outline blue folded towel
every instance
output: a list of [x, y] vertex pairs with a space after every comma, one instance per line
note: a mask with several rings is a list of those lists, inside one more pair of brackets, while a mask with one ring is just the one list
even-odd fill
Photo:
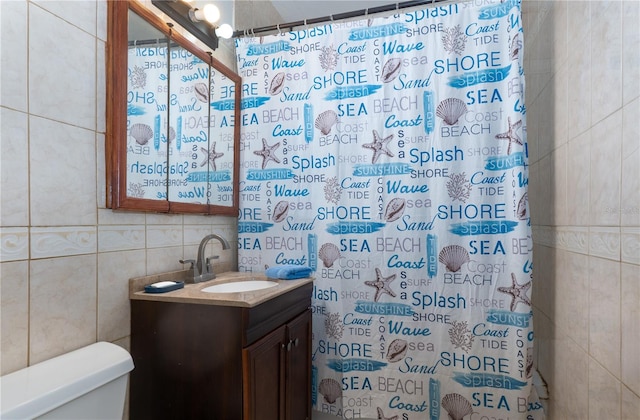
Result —
[[298, 279], [308, 277], [312, 273], [312, 269], [310, 267], [290, 264], [288, 265], [281, 265], [268, 268], [266, 272], [267, 277], [287, 280], [294, 279]]

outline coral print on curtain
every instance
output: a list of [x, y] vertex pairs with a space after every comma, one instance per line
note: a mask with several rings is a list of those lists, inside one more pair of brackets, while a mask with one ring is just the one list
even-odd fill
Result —
[[542, 419], [545, 415], [533, 389], [532, 248], [527, 195], [528, 174], [523, 67], [523, 35], [519, 1], [484, 0], [439, 5], [383, 17], [322, 25], [263, 37], [237, 40], [238, 67], [243, 79], [241, 206], [239, 225], [239, 269], [262, 272], [268, 267], [292, 263], [314, 269], [312, 401], [315, 410], [347, 418], [410, 419]]

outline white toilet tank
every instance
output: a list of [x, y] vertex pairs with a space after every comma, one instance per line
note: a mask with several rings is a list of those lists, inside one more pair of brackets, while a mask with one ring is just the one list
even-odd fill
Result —
[[105, 342], [99, 342], [28, 367], [4, 376], [0, 377], [0, 420], [17, 419], [58, 419], [62, 420], [113, 419], [122, 419], [127, 388], [129, 372], [134, 368], [130, 353], [117, 345]]

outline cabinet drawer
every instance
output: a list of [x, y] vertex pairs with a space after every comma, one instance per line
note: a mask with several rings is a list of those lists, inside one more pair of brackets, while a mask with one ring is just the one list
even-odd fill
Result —
[[295, 317], [309, 308], [311, 304], [311, 299], [313, 284], [310, 283], [283, 295], [279, 296], [253, 308], [246, 310], [245, 328], [243, 339], [243, 346], [248, 346], [257, 340]]

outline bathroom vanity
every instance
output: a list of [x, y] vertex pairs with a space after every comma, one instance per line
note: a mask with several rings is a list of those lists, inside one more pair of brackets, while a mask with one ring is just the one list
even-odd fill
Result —
[[220, 274], [214, 280], [196, 284], [186, 284], [184, 288], [166, 293], [145, 293], [143, 285], [176, 278], [176, 273], [130, 280], [131, 316], [131, 352], [135, 366], [131, 374], [130, 397], [130, 419], [153, 419], [290, 420], [311, 419], [311, 316], [310, 309], [313, 279], [279, 280], [278, 285], [267, 289], [233, 293], [207, 293], [202, 290], [215, 284], [258, 279], [253, 274], [232, 272]]

